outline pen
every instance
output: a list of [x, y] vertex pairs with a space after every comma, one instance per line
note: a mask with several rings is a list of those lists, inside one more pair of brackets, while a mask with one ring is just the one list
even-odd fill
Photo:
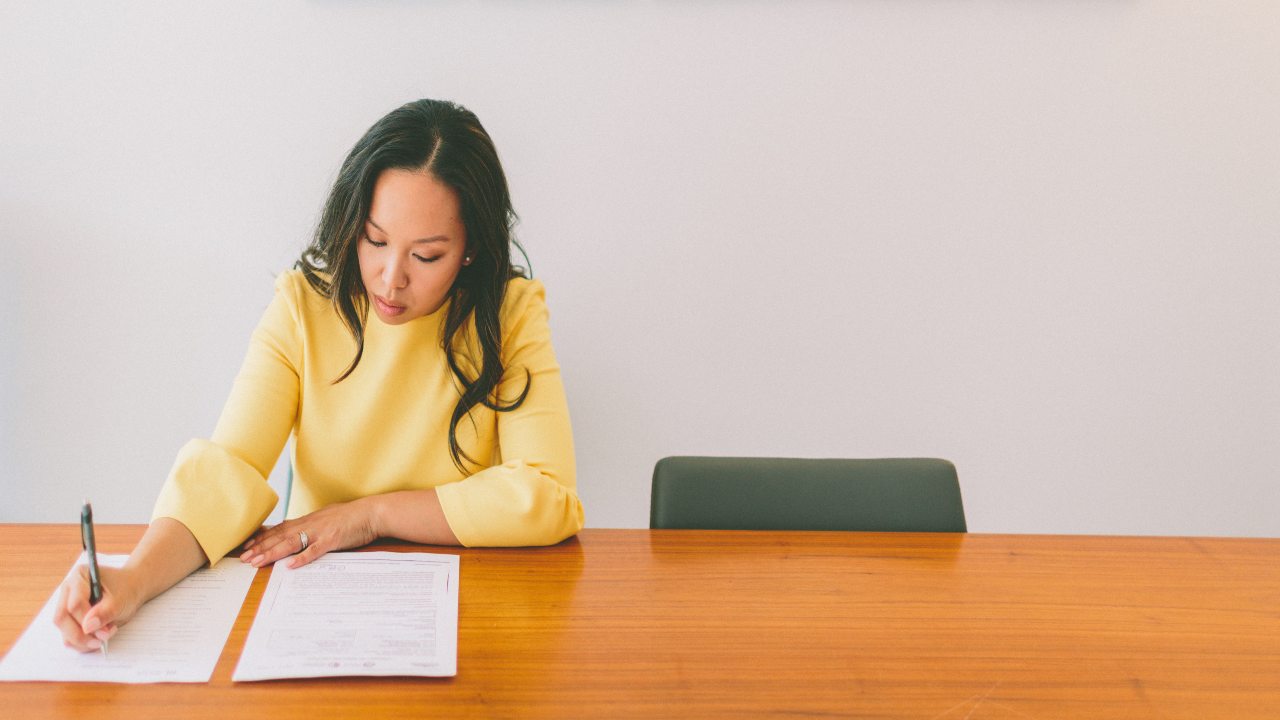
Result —
[[[92, 516], [92, 507], [86, 498], [81, 514], [81, 525], [82, 543], [87, 554], [90, 583], [90, 606], [96, 605], [102, 598], [102, 590], [96, 553], [96, 548]], [[104, 658], [107, 654], [108, 644], [107, 640], [101, 640], [101, 648]]]

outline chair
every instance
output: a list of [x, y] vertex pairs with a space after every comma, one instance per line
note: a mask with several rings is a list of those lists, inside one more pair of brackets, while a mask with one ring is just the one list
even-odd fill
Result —
[[938, 459], [830, 459], [666, 457], [656, 463], [651, 488], [650, 528], [967, 532], [956, 468], [949, 461]]
[[292, 459], [290, 459], [287, 468], [287, 475], [281, 521], [282, 522], [288, 518], [288, 510], [291, 497], [294, 473]]

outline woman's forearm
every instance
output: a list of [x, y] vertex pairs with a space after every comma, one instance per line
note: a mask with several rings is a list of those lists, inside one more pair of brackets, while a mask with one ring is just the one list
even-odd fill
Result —
[[245, 545], [241, 560], [257, 567], [264, 567], [289, 557], [287, 567], [296, 568], [307, 564], [328, 553], [363, 546], [381, 537], [392, 537], [421, 544], [450, 545], [460, 544], [447, 522], [435, 489], [414, 491], [401, 491], [364, 497], [342, 503], [334, 503], [307, 514], [258, 531]]
[[416, 543], [455, 546], [461, 544], [447, 522], [435, 489], [400, 491], [367, 497], [360, 501], [369, 503], [373, 526], [377, 537], [392, 537]]
[[143, 604], [165, 591], [207, 563], [208, 559], [195, 537], [185, 525], [175, 519], [163, 517], [155, 520], [149, 527], [130, 555], [124, 570], [130, 580], [131, 591], [135, 593], [138, 605]]

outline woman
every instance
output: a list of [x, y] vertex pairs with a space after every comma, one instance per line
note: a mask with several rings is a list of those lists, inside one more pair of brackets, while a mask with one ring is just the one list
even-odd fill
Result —
[[[240, 560], [260, 567], [287, 558], [290, 567], [302, 566], [327, 552], [361, 546], [381, 536], [438, 545], [501, 546], [554, 544], [581, 530], [584, 512], [576, 493], [571, 430], [560, 375], [550, 340], [543, 289], [509, 261], [514, 213], [494, 145], [474, 114], [452, 103], [422, 99], [395, 110], [374, 125], [349, 153], [329, 196], [312, 242], [292, 271], [281, 276], [211, 440], [193, 440], [182, 449], [157, 501], [151, 524], [122, 569], [102, 568], [104, 598], [90, 608], [85, 570], [64, 581], [55, 620], [68, 647], [94, 651], [148, 601], [192, 572], [240, 548]], [[265, 479], [292, 432], [295, 475], [286, 521], [269, 529], [260, 527], [278, 500]]]

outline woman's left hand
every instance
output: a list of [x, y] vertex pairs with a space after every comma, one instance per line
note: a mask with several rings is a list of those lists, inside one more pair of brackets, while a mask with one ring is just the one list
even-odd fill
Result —
[[[328, 552], [358, 547], [369, 543], [377, 538], [372, 512], [373, 505], [365, 499], [335, 504], [301, 517], [285, 521], [275, 526], [260, 528], [244, 543], [240, 560], [256, 567], [262, 567], [290, 556], [288, 567], [297, 568], [314, 560]], [[307, 540], [305, 549], [302, 540], [304, 533]]]

